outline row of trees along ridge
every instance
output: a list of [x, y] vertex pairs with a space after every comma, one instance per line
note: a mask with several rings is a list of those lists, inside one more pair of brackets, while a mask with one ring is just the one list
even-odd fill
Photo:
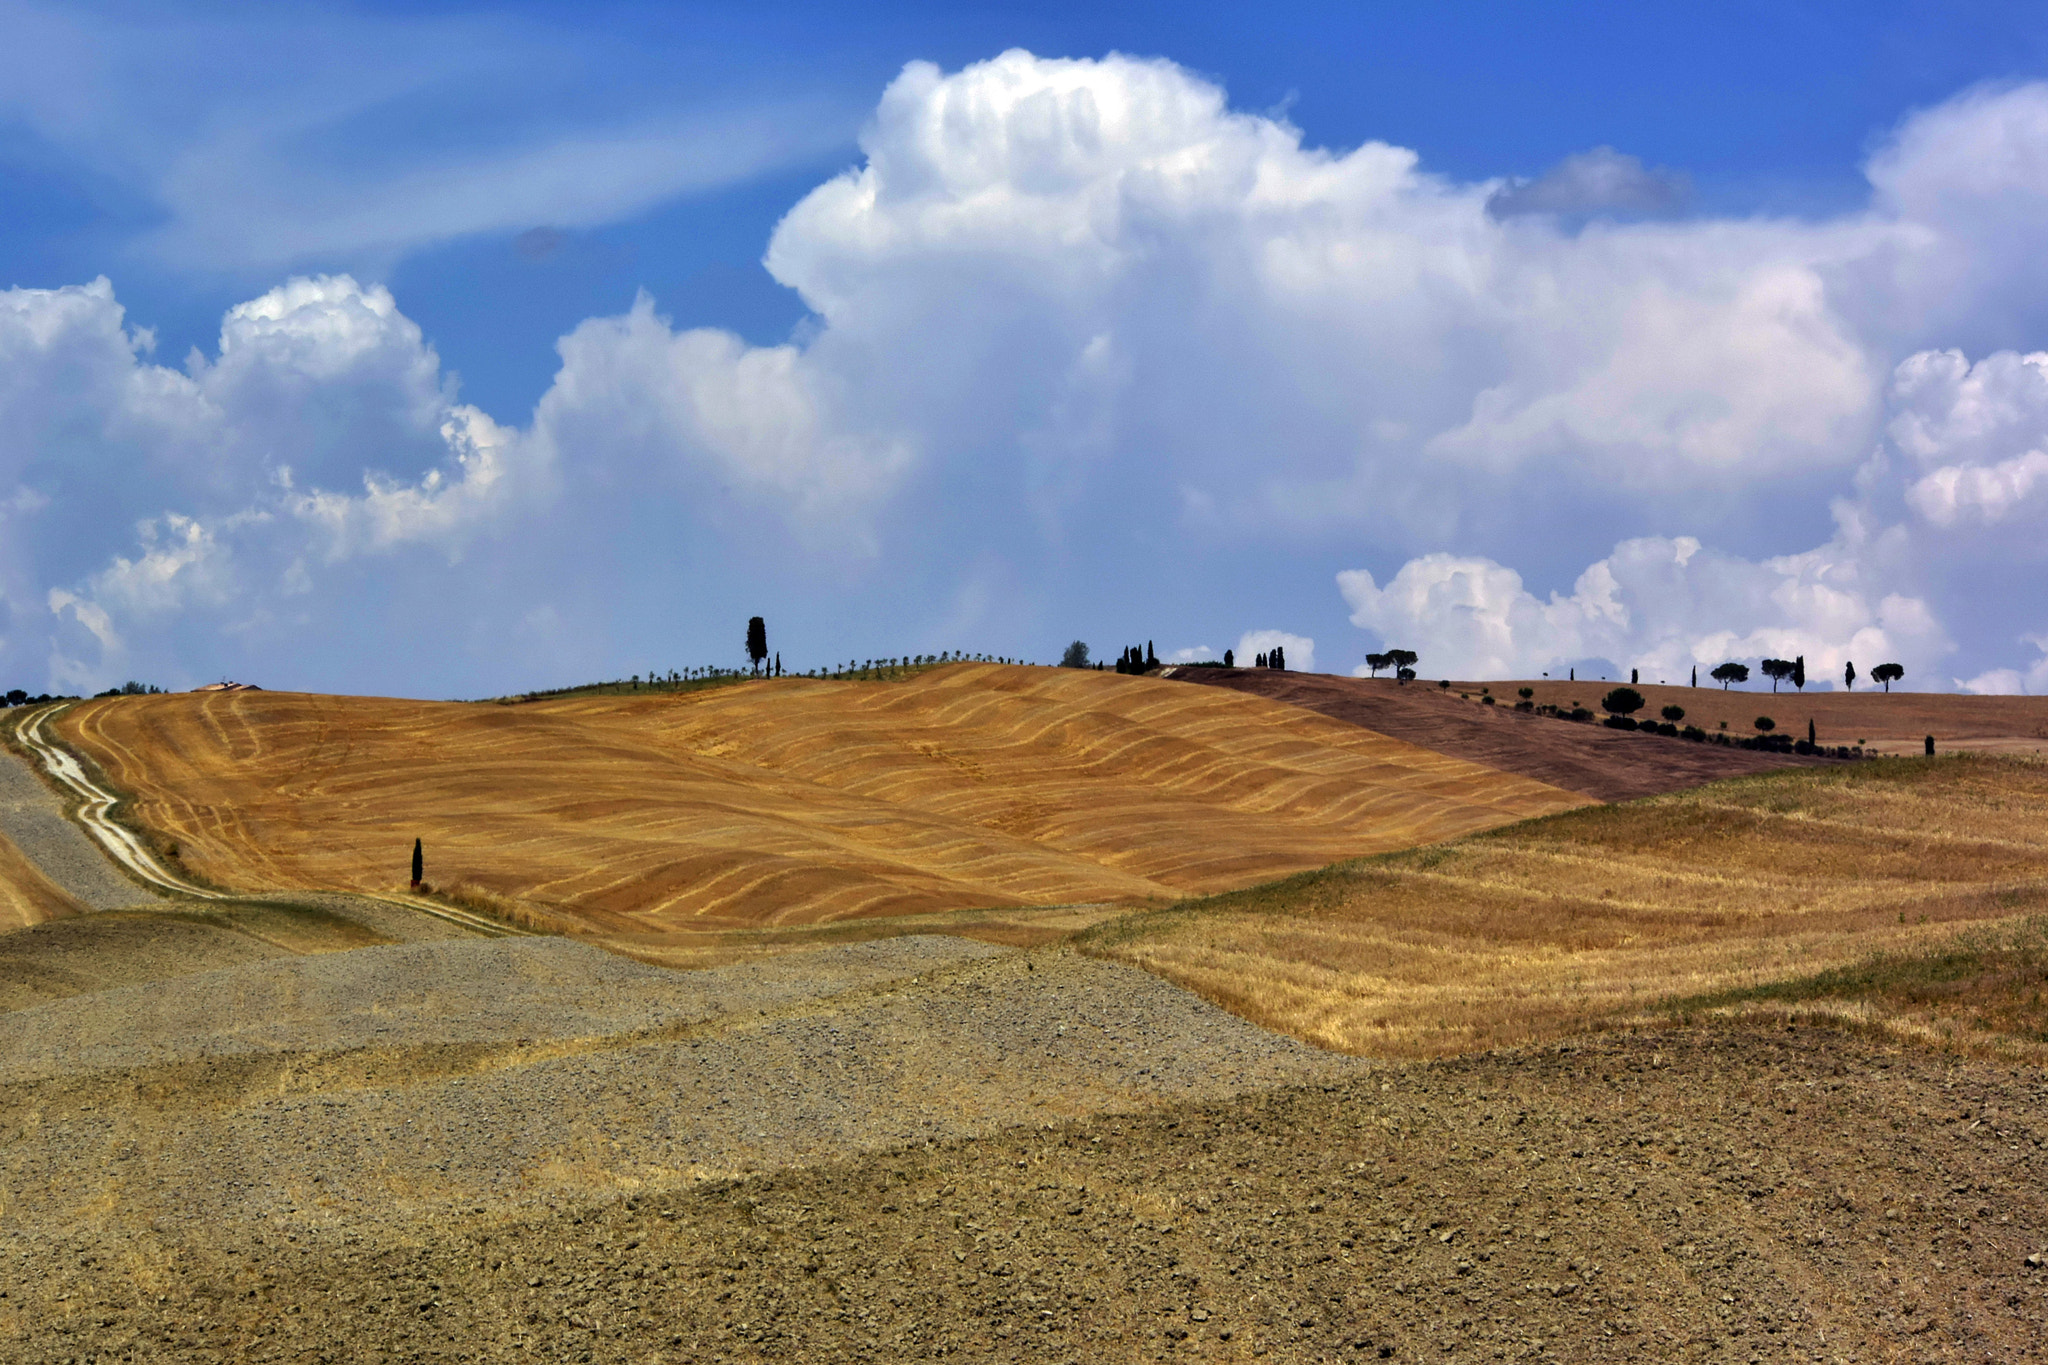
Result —
[[[1760, 661], [1760, 671], [1772, 680], [1772, 691], [1776, 692], [1780, 683], [1788, 681], [1803, 691], [1807, 678], [1804, 658], [1802, 654], [1791, 660], [1767, 658]], [[1745, 664], [1729, 660], [1711, 670], [1710, 676], [1713, 680], [1721, 682], [1725, 691], [1731, 683], [1747, 682], [1751, 671]], [[1893, 662], [1877, 665], [1870, 673], [1871, 680], [1881, 683], [1888, 694], [1892, 682], [1903, 679], [1905, 671], [1900, 664]], [[1853, 690], [1857, 674], [1852, 660], [1844, 664], [1844, 690]]]

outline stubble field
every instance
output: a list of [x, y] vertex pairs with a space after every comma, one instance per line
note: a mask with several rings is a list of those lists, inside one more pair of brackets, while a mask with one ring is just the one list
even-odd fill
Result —
[[788, 679], [694, 693], [475, 705], [256, 692], [115, 699], [76, 706], [51, 727], [133, 798], [128, 815], [174, 849], [184, 870], [226, 888], [388, 891], [402, 885], [414, 837], [425, 839], [430, 882], [469, 885], [532, 911], [543, 922], [658, 954], [675, 935], [984, 908], [1157, 900], [1234, 887], [1349, 855], [1416, 844], [1583, 804], [1586, 798], [1276, 703], [1157, 680], [1058, 670], [959, 665], [890, 684]]
[[[1965, 926], [2010, 931], [2048, 910], [2048, 766], [2025, 760], [1965, 756], [1786, 771], [1615, 806], [1590, 808], [1440, 844], [1342, 864], [1262, 886], [1126, 917], [1083, 935], [1088, 950], [1162, 974], [1246, 1017], [1326, 1047], [1372, 1056], [1427, 1057], [1554, 1039], [1683, 998], [1722, 995], [1892, 956], [1942, 951]], [[2036, 968], [2011, 984], [2047, 1026], [2038, 992], [2048, 981]], [[1928, 1010], [1907, 1010], [1922, 1026], [1970, 1036], [1968, 1014], [1936, 1020]], [[1867, 999], [1836, 1009], [1850, 1017], [1875, 1007]], [[1801, 1008], [1833, 1009], [1820, 994]]]

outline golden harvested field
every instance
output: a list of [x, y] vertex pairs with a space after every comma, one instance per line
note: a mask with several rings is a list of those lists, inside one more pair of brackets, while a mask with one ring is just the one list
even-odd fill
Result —
[[[1128, 917], [1082, 936], [1088, 950], [1150, 969], [1260, 1023], [1337, 1050], [1377, 1056], [1438, 1056], [1555, 1038], [1687, 996], [1734, 1006], [1748, 998], [1926, 1033], [1946, 1045], [2007, 1038], [2023, 1052], [2048, 1054], [2048, 962], [2037, 917], [2048, 908], [2048, 766], [2031, 760], [1967, 756], [1790, 770], [1621, 805], [1590, 808], [1450, 842], [1348, 863], [1247, 890]], [[1832, 971], [1835, 975], [1798, 990], [1760, 988]]]
[[134, 799], [129, 817], [173, 845], [185, 870], [227, 888], [392, 890], [403, 885], [414, 836], [424, 838], [430, 882], [467, 883], [642, 951], [677, 933], [1010, 906], [1146, 901], [1233, 888], [1340, 858], [1436, 840], [1585, 804], [1585, 798], [1262, 699], [1159, 680], [1043, 668], [955, 665], [889, 684], [788, 679], [686, 693], [501, 704], [439, 703], [257, 692], [108, 699], [76, 706], [53, 727]]
[[0, 834], [0, 932], [26, 927], [64, 916], [83, 913], [85, 908], [41, 873], [11, 840]]

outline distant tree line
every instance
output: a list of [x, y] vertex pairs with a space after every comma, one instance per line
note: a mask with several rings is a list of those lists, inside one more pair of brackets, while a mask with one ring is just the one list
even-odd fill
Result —
[[77, 698], [45, 693], [32, 696], [23, 689], [16, 688], [5, 693], [4, 700], [7, 706], [13, 707], [45, 704], [56, 701], [73, 700]]
[[[1789, 660], [1778, 658], [1763, 658], [1759, 664], [1759, 671], [1772, 680], [1774, 694], [1781, 683], [1790, 682], [1796, 689], [1803, 690], [1807, 680], [1804, 655]], [[1709, 676], [1723, 685], [1725, 691], [1731, 683], [1747, 682], [1751, 672], [1746, 665], [1736, 661], [1727, 661], [1711, 669]], [[1869, 675], [1871, 680], [1883, 684], [1888, 693], [1891, 683], [1904, 678], [1905, 672], [1901, 664], [1893, 662], [1876, 665]], [[1853, 690], [1857, 674], [1853, 661], [1844, 661], [1843, 690]]]
[[667, 670], [654, 669], [622, 679], [535, 690], [495, 700], [510, 703], [568, 696], [649, 691], [688, 691], [763, 678], [797, 677], [839, 680], [884, 680], [901, 678], [911, 670], [952, 663], [973, 662], [1020, 664], [1019, 659], [958, 651], [850, 660], [794, 673], [785, 671], [779, 652], [769, 651], [764, 618], [749, 618], [744, 643], [749, 666], [744, 669], [714, 664]]
[[[1673, 704], [1660, 708], [1661, 720], [1637, 720], [1634, 716], [1648, 704], [1642, 693], [1632, 686], [1615, 687], [1600, 699], [1601, 710], [1607, 713], [1603, 725], [1612, 729], [1731, 747], [1847, 759], [1864, 757], [1862, 746], [1825, 746], [1817, 743], [1811, 721], [1804, 739], [1776, 732], [1776, 722], [1769, 716], [1758, 716], [1754, 722], [1755, 736], [1736, 736], [1724, 731], [1708, 732], [1695, 725], [1681, 725], [1687, 714], [1683, 707]], [[1518, 709], [1581, 723], [1592, 722], [1595, 713], [1581, 706], [1533, 705], [1533, 689], [1523, 688]]]
[[[14, 688], [0, 695], [0, 702], [9, 707], [18, 707], [81, 699], [74, 695], [54, 694], [45, 693], [32, 695], [24, 689]], [[122, 685], [94, 694], [96, 698], [137, 695], [158, 695], [166, 693], [163, 688], [134, 681], [130, 681]]]
[[1141, 675], [1160, 668], [1160, 664], [1150, 640], [1141, 648], [1135, 645], [1126, 647], [1120, 654], [1114, 670], [1120, 674]]

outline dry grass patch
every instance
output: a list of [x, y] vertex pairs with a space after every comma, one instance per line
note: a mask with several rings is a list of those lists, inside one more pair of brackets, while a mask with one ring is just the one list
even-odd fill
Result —
[[1905, 1036], [1954, 1053], [2036, 1063], [2048, 1061], [2048, 918], [2034, 916], [1966, 928], [1917, 952], [1882, 952], [1847, 966], [1755, 986], [1734, 987], [1667, 1002], [1664, 1011], [1684, 1021], [1773, 1018], [1794, 1021], [1825, 1020], [1892, 1036]]
[[1339, 1051], [1421, 1058], [1538, 1041], [1649, 1011], [1674, 997], [1700, 1000], [1868, 962], [1875, 954], [1907, 960], [1946, 951], [1958, 927], [2048, 911], [2048, 764], [1975, 757], [1788, 771], [1628, 804], [1575, 811], [1437, 845], [1370, 858], [1104, 925], [1082, 939], [1088, 950], [1154, 970], [1253, 1020]]

